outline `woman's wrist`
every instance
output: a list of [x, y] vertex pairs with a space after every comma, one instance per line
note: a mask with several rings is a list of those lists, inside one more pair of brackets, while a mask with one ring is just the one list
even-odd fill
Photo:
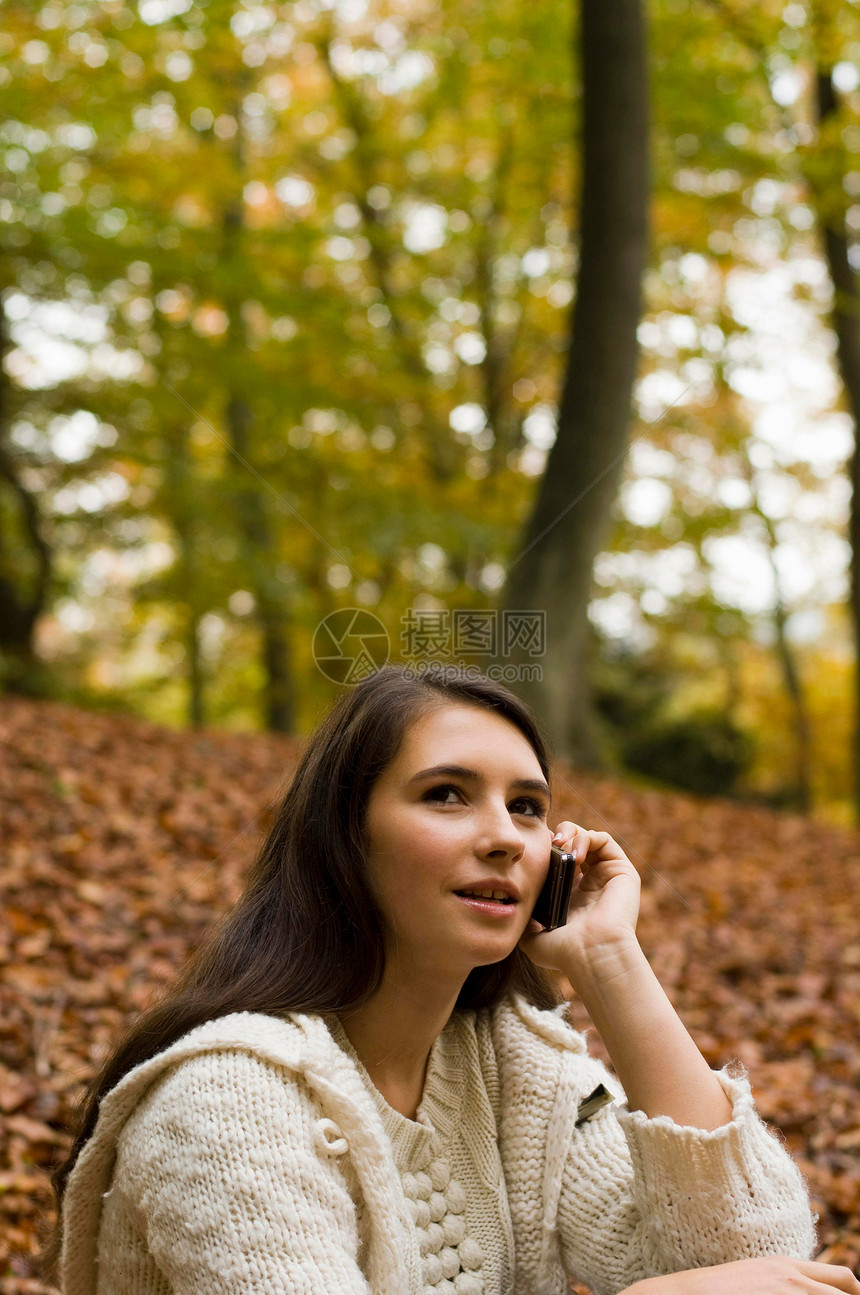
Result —
[[633, 973], [641, 973], [644, 964], [650, 966], [634, 932], [623, 932], [584, 942], [570, 954], [562, 971], [580, 998], [584, 1001], [592, 992]]
[[732, 1120], [732, 1107], [716, 1076], [711, 1071], [668, 999], [637, 940], [628, 936], [593, 943], [562, 968], [601, 1037], [632, 1110], [640, 1110], [651, 1118], [666, 1114], [676, 1123], [711, 1131]]

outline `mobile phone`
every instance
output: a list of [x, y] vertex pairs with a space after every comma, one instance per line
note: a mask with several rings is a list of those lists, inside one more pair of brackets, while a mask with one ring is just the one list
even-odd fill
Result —
[[552, 846], [546, 880], [533, 910], [532, 917], [541, 923], [546, 930], [553, 930], [565, 924], [567, 920], [569, 900], [575, 872], [575, 856], [556, 847]]

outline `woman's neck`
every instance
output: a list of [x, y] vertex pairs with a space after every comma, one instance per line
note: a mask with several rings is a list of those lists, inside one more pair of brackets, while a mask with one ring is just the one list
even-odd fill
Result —
[[380, 989], [369, 1003], [349, 1014], [340, 1014], [340, 1022], [375, 1086], [391, 1105], [412, 1119], [422, 1096], [430, 1050], [454, 1010], [459, 990], [405, 982], [399, 977], [387, 975]]

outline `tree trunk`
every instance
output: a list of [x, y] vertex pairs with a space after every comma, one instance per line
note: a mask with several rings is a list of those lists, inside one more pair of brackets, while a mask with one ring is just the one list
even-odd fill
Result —
[[778, 543], [772, 520], [759, 506], [756, 495], [755, 510], [763, 521], [768, 535], [770, 563], [774, 581], [775, 599], [773, 614], [777, 651], [782, 671], [784, 684], [793, 713], [796, 748], [794, 791], [797, 808], [803, 814], [809, 813], [811, 806], [811, 725], [808, 707], [797, 660], [786, 632], [787, 617], [776, 559]]
[[645, 23], [640, 0], [583, 0], [580, 38], [583, 90], [583, 146], [580, 263], [568, 361], [558, 415], [558, 431], [520, 547], [511, 564], [502, 601], [505, 611], [546, 613], [546, 650], [540, 658], [519, 647], [500, 657], [510, 664], [542, 666], [541, 679], [511, 681], [511, 686], [534, 707], [558, 753], [586, 767], [602, 763], [591, 696], [588, 661], [591, 634], [588, 616], [593, 561], [607, 533], [626, 448], [638, 351], [636, 334], [648, 237], [648, 89]]
[[[33, 640], [37, 619], [46, 607], [52, 570], [52, 553], [43, 533], [36, 500], [21, 479], [7, 441], [11, 420], [10, 381], [3, 364], [9, 346], [7, 321], [0, 302], [0, 491], [9, 496], [5, 506], [0, 499], [0, 520], [18, 513], [20, 537], [5, 535], [0, 527], [0, 656], [3, 660], [2, 683], [7, 689], [30, 694], [39, 694], [45, 690], [45, 670], [36, 657]], [[21, 540], [29, 550], [26, 563], [21, 562]]]
[[186, 628], [186, 670], [188, 682], [188, 722], [190, 727], [196, 729], [204, 727], [206, 718], [205, 713], [204, 679], [200, 648], [200, 628], [201, 614], [190, 606]]
[[[294, 693], [289, 645], [289, 619], [284, 603], [284, 595], [274, 574], [276, 546], [269, 515], [267, 493], [262, 489], [253, 467], [253, 452], [251, 448], [252, 409], [242, 376], [241, 352], [245, 347], [245, 330], [239, 286], [242, 282], [241, 253], [244, 218], [243, 196], [244, 180], [243, 133], [240, 125], [232, 150], [235, 173], [235, 198], [226, 204], [222, 221], [225, 265], [233, 267], [226, 280], [237, 287], [224, 301], [231, 352], [226, 367], [227, 375], [226, 426], [231, 446], [238, 459], [236, 497], [239, 526], [245, 543], [249, 568], [248, 579], [256, 602], [256, 617], [262, 639], [262, 657], [265, 673], [265, 722], [269, 730], [291, 733], [294, 727]], [[237, 122], [242, 122], [241, 92], [230, 107]]]
[[170, 519], [177, 541], [179, 585], [179, 603], [184, 606], [183, 636], [185, 651], [185, 672], [187, 683], [187, 720], [190, 727], [200, 729], [205, 724], [205, 680], [200, 647], [199, 627], [202, 615], [197, 586], [200, 567], [195, 512], [197, 506], [187, 424], [183, 419], [170, 428], [170, 435], [166, 442], [167, 475], [169, 492], [168, 505]]
[[786, 631], [788, 618], [776, 556], [779, 545], [778, 536], [772, 519], [762, 507], [757, 476], [748, 458], [744, 455], [741, 460], [743, 472], [751, 493], [751, 512], [762, 523], [768, 542], [768, 557], [774, 584], [773, 622], [777, 653], [784, 685], [792, 711], [795, 743], [795, 772], [792, 790], [794, 802], [801, 813], [808, 813], [811, 807], [812, 761], [812, 728], [808, 705], [797, 658]]
[[262, 637], [262, 653], [266, 676], [265, 693], [265, 714], [267, 729], [291, 734], [294, 726], [294, 703], [288, 637], [288, 620], [273, 572], [275, 545], [261, 492], [248, 471], [251, 411], [247, 401], [231, 395], [226, 408], [226, 422], [231, 445], [243, 461], [239, 470], [246, 475], [237, 487], [239, 522], [249, 558], [249, 582], [254, 592], [257, 619]]
[[[351, 155], [356, 181], [353, 197], [362, 217], [362, 230], [369, 244], [368, 266], [382, 301], [389, 313], [389, 329], [396, 346], [400, 365], [404, 374], [422, 391], [431, 380], [431, 376], [423, 357], [420, 335], [410, 323], [397, 287], [392, 252], [392, 237], [386, 221], [367, 199], [367, 194], [386, 172], [384, 149], [378, 145], [372, 117], [355, 86], [338, 74], [332, 56], [333, 33], [320, 40], [318, 47], [332, 84], [333, 98], [357, 141]], [[418, 429], [428, 468], [436, 481], [444, 485], [456, 480], [463, 471], [463, 450], [452, 437], [449, 427], [434, 417], [429, 402]]]
[[[860, 424], [860, 289], [849, 259], [849, 247], [841, 201], [836, 215], [829, 214], [822, 194], [816, 194], [822, 241], [833, 287], [832, 323], [836, 335], [838, 367], [855, 427], [854, 447], [849, 466], [852, 494], [849, 528], [851, 558], [850, 573], [850, 605], [856, 653], [860, 657], [860, 466], [856, 432]], [[816, 81], [818, 117], [821, 128], [837, 112], [838, 104], [830, 68], [818, 70]], [[860, 666], [855, 671], [854, 719], [854, 791], [856, 820], [860, 823]]]

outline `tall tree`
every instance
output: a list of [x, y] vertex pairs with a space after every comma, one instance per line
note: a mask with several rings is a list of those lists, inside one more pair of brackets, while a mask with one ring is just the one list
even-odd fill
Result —
[[[159, 718], [254, 724], [269, 718], [259, 582], [263, 576], [288, 627], [301, 727], [331, 693], [310, 654], [317, 621], [337, 606], [372, 605], [388, 627], [395, 654], [404, 609], [487, 608], [543, 471], [574, 500], [563, 462], [543, 458], [570, 349], [569, 306], [579, 253], [584, 255], [580, 341], [587, 340], [588, 264], [595, 246], [580, 246], [579, 191], [580, 78], [555, 12], [517, 0], [506, 6], [445, 0], [428, 10], [390, 0], [347, 6], [258, 0], [7, 2], [0, 46], [6, 119], [0, 129], [7, 170], [0, 187], [13, 348], [7, 360], [14, 411], [6, 444], [17, 481], [35, 492], [56, 563], [41, 640], [73, 684], [111, 690]], [[727, 662], [744, 724], [761, 691], [745, 670], [763, 616], [745, 604], [726, 616], [712, 544], [755, 534], [732, 457], [763, 445], [741, 394], [738, 444], [729, 443], [712, 374], [722, 358], [730, 384], [757, 337], [726, 296], [733, 279], [814, 262], [814, 236], [804, 214], [798, 110], [775, 103], [768, 80], [784, 88], [785, 68], [812, 66], [800, 5], [656, 1], [649, 11], [654, 74], [654, 235], [636, 399], [644, 424], [694, 380], [693, 392], [634, 444], [618, 497], [585, 519], [587, 532], [614, 518], [597, 560], [589, 615], [602, 634], [656, 640], [679, 714], [692, 690], [718, 687], [716, 664]], [[762, 506], [774, 510], [781, 569], [797, 534], [834, 541], [840, 528], [838, 482], [785, 462], [788, 434], [777, 465], [764, 467]], [[27, 338], [98, 316], [106, 329], [77, 384], [32, 363]], [[832, 127], [855, 152], [857, 98], [843, 91], [850, 38], [843, 4], [834, 56], [842, 101]], [[787, 632], [830, 597], [822, 583], [807, 595], [786, 581]], [[12, 568], [23, 575], [24, 534], [17, 495], [3, 484]], [[790, 711], [761, 704], [770, 752], [792, 740]], [[784, 516], [775, 477], [797, 487], [820, 512]], [[803, 659], [815, 735], [826, 726], [816, 674]], [[662, 516], [628, 505], [641, 490], [670, 498]], [[828, 306], [811, 277], [803, 308], [815, 325]], [[92, 430], [88, 445], [69, 446], [65, 426], [82, 417]], [[597, 88], [615, 124], [620, 74]], [[782, 754], [764, 757], [773, 788], [786, 772]], [[618, 164], [611, 137], [599, 160], [609, 178]], [[816, 795], [822, 784], [822, 745], [814, 740]], [[236, 222], [231, 253], [223, 218], [232, 203]], [[585, 517], [586, 495], [566, 520]]]
[[[860, 426], [860, 285], [851, 261], [850, 244], [845, 219], [846, 172], [850, 169], [839, 132], [839, 104], [831, 63], [822, 59], [815, 70], [815, 100], [819, 129], [819, 146], [828, 184], [816, 186], [816, 204], [823, 246], [833, 289], [832, 322], [837, 344], [836, 351], [839, 370], [854, 426], [854, 441], [849, 467], [852, 495], [849, 530], [851, 552], [849, 601], [857, 651], [860, 659], [860, 445], [857, 430]], [[859, 659], [855, 678], [854, 771], [855, 813], [860, 823], [860, 663]], [[820, 54], [825, 55], [830, 41], [820, 40]]]
[[[648, 245], [648, 70], [644, 13], [640, 0], [619, 0], [610, 6], [599, 0], [583, 0], [580, 23], [580, 46], [583, 89], [580, 258], [568, 361], [560, 401], [556, 436], [522, 540], [511, 561], [503, 596], [504, 610], [545, 612], [546, 647], [540, 680], [523, 678], [515, 687], [538, 711], [558, 751], [584, 765], [599, 763], [600, 754], [590, 697], [588, 605], [591, 593], [593, 561], [606, 537], [628, 437], [638, 349], [636, 331], [640, 316], [641, 282]], [[529, 652], [520, 646], [510, 653], [514, 663], [525, 664]]]
[[252, 369], [247, 362], [249, 337], [243, 311], [247, 299], [243, 284], [243, 269], [249, 258], [244, 248], [246, 231], [244, 189], [251, 177], [246, 168], [246, 147], [243, 102], [254, 84], [248, 69], [241, 66], [233, 75], [228, 107], [237, 127], [229, 152], [232, 164], [233, 192], [228, 194], [221, 213], [222, 263], [225, 279], [223, 299], [227, 319], [226, 394], [224, 421], [232, 449], [241, 469], [235, 475], [238, 528], [244, 542], [262, 644], [262, 658], [265, 673], [263, 702], [267, 727], [273, 731], [292, 732], [294, 724], [294, 690], [289, 651], [289, 623], [285, 592], [272, 573], [275, 539], [269, 516], [270, 497], [254, 464], [253, 435]]
[[[775, 157], [776, 173], [806, 184], [833, 290], [829, 322], [835, 334], [837, 367], [855, 432], [846, 471], [852, 490], [848, 530], [850, 553], [848, 607], [853, 629], [856, 656], [860, 659], [860, 407], [860, 284], [857, 277], [857, 242], [848, 218], [857, 167], [849, 155], [858, 148], [857, 113], [840, 100], [835, 75], [838, 67], [850, 68], [860, 32], [855, 11], [838, 0], [810, 0], [805, 6], [804, 37], [784, 42], [774, 58], [779, 21], [789, 10], [739, 12], [725, 0], [709, 0], [732, 24], [736, 33], [756, 53], [759, 73], [786, 68], [786, 49], [796, 50], [794, 70], [799, 83], [806, 82], [810, 93], [796, 95], [791, 109], [774, 94], [774, 104], [782, 115], [784, 132], [806, 146], [785, 151], [781, 160]], [[860, 822], [860, 664], [855, 671], [853, 750], [854, 817]], [[808, 720], [798, 715], [798, 735], [801, 748], [809, 743]], [[787, 689], [794, 705], [797, 679], [795, 670], [786, 670]], [[788, 645], [781, 630], [776, 637], [781, 658]], [[854, 134], [851, 148], [846, 141]]]
[[39, 692], [43, 687], [42, 671], [35, 654], [34, 633], [37, 619], [47, 606], [53, 562], [52, 551], [46, 538], [36, 496], [23, 479], [20, 463], [10, 450], [9, 435], [12, 422], [12, 385], [4, 369], [4, 362], [8, 347], [7, 319], [0, 300], [0, 683], [11, 690]]

